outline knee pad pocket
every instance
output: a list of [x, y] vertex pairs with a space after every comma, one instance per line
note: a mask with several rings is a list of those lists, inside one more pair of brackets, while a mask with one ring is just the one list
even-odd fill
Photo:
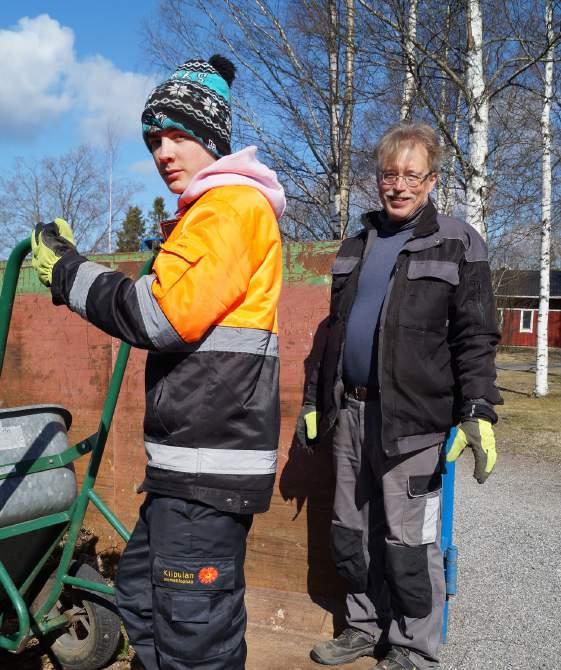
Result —
[[387, 543], [386, 548], [386, 577], [390, 590], [393, 606], [396, 614], [401, 614], [413, 618], [423, 618], [429, 615], [432, 609], [432, 587], [429, 574], [427, 544], [414, 547]]
[[366, 591], [368, 583], [368, 576], [363, 546], [363, 531], [358, 529], [353, 529], [333, 523], [331, 526], [330, 547], [332, 556], [336, 567], [337, 573], [347, 581], [352, 592], [361, 593]]

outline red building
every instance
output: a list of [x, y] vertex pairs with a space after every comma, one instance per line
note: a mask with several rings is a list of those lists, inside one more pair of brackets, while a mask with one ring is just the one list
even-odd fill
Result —
[[[495, 272], [493, 277], [494, 281], [499, 323], [502, 331], [501, 345], [536, 347], [537, 343], [537, 325], [539, 301], [539, 271], [500, 270]], [[561, 347], [561, 270], [555, 270], [550, 272], [550, 294], [548, 332], [548, 343], [550, 347]]]

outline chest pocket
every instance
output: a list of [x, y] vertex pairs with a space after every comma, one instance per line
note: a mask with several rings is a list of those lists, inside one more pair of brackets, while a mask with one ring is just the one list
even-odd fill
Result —
[[334, 262], [332, 267], [332, 271], [333, 279], [343, 276], [348, 275], [353, 271], [359, 261], [359, 257], [337, 257]]
[[400, 306], [399, 321], [400, 325], [421, 330], [431, 330], [442, 331], [447, 327], [449, 302], [456, 288], [459, 284], [459, 271], [457, 263], [448, 261], [426, 260], [411, 260], [407, 268], [404, 294]]
[[360, 259], [357, 255], [347, 257], [337, 257], [334, 262], [332, 268], [331, 306], [330, 315], [331, 318], [339, 318], [346, 309], [353, 301], [352, 291], [344, 291], [345, 287], [347, 286], [351, 276], [359, 264]]
[[343, 324], [352, 304], [354, 293], [352, 282], [356, 281], [356, 272], [361, 258], [357, 256], [343, 256], [336, 258], [333, 264], [332, 269], [331, 304], [329, 317], [329, 321], [332, 327], [336, 324]]

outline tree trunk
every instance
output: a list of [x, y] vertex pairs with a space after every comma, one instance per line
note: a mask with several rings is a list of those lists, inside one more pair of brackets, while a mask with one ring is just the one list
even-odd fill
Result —
[[349, 216], [351, 156], [352, 148], [352, 129], [354, 105], [354, 84], [353, 80], [355, 48], [354, 19], [354, 0], [345, 0], [346, 12], [345, 73], [343, 107], [343, 117], [340, 162], [340, 238], [346, 234]]
[[402, 102], [400, 110], [400, 120], [405, 121], [410, 120], [411, 116], [412, 106], [416, 88], [415, 77], [415, 49], [414, 45], [416, 38], [417, 10], [418, 0], [411, 0], [409, 7], [407, 26], [407, 30], [404, 41], [405, 71], [404, 84]]
[[329, 26], [328, 45], [329, 75], [330, 133], [331, 164], [328, 177], [329, 181], [329, 200], [331, 227], [333, 238], [338, 239], [342, 238], [341, 215], [340, 178], [339, 166], [340, 162], [340, 150], [339, 139], [340, 135], [339, 122], [339, 82], [338, 59], [338, 13], [336, 0], [329, 0]]
[[483, 30], [480, 0], [468, 0], [468, 20], [467, 32], [468, 36], [467, 53], [467, 69], [466, 73], [468, 98], [467, 97], [469, 126], [468, 134], [469, 142], [469, 163], [466, 187], [467, 221], [486, 239], [485, 214], [487, 182], [486, 163], [488, 151], [488, 97], [485, 88], [485, 78], [483, 64]]
[[[450, 213], [452, 188], [452, 178], [455, 168], [455, 155], [454, 148], [446, 143], [444, 132], [440, 131], [439, 136], [439, 141], [442, 151], [442, 163], [436, 196], [436, 206], [438, 211], [447, 215]], [[450, 102], [449, 90], [449, 82], [446, 77], [442, 77], [439, 95], [439, 104], [438, 113], [440, 121], [440, 125], [447, 123], [447, 114]], [[446, 8], [445, 34], [447, 37], [442, 60], [448, 64], [450, 24], [451, 20], [450, 4], [447, 3]], [[455, 117], [455, 127], [454, 138], [457, 143], [459, 128], [459, 105], [457, 105]], [[457, 100], [459, 101], [461, 97], [458, 93]]]
[[553, 95], [553, 66], [554, 60], [553, 23], [552, 0], [545, 0], [545, 25], [548, 44], [552, 45], [548, 50], [545, 58], [544, 79], [544, 100], [541, 121], [542, 143], [543, 150], [542, 161], [542, 204], [540, 274], [540, 295], [537, 330], [537, 350], [535, 395], [540, 396], [548, 395], [548, 330], [550, 286], [551, 210], [552, 188], [550, 112]]
[[442, 179], [438, 191], [438, 210], [442, 213], [448, 216], [452, 216], [456, 200], [455, 191], [455, 175], [457, 159], [457, 155], [455, 149], [459, 141], [460, 125], [460, 111], [462, 99], [462, 93], [458, 92], [456, 104], [454, 125], [453, 142], [451, 146], [444, 145], [444, 157], [443, 166], [441, 171]]

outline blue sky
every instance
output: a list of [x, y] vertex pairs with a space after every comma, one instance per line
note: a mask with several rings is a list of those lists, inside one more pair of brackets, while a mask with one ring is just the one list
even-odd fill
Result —
[[2, 83], [0, 89], [0, 117], [3, 131], [0, 168], [5, 177], [20, 156], [30, 160], [59, 155], [85, 141], [100, 150], [106, 142], [107, 128], [111, 127], [118, 138], [116, 173], [143, 185], [144, 189], [132, 201], [147, 211], [156, 195], [164, 196], [169, 209], [173, 209], [175, 202], [156, 173], [140, 134], [140, 116], [146, 96], [154, 85], [165, 77], [155, 70], [143, 48], [142, 22], [156, 16], [157, 0], [98, 0], [94, 3], [76, 0], [0, 2], [0, 61], [2, 65]]

